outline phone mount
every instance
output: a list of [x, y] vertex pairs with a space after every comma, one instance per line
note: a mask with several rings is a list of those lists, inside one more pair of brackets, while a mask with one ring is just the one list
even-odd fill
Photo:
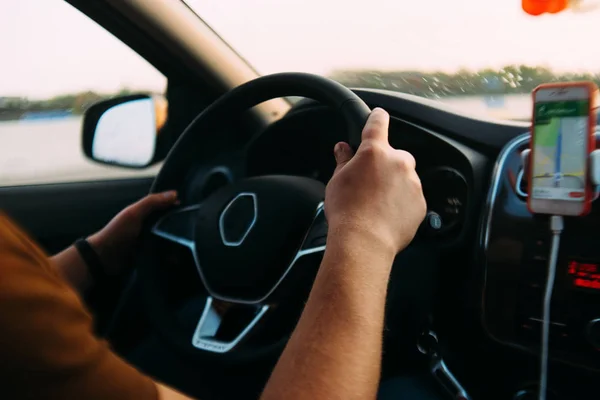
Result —
[[[596, 191], [600, 188], [600, 149], [596, 149], [590, 153], [589, 164], [589, 178], [594, 187]], [[521, 159], [523, 167], [523, 175], [525, 179], [529, 179], [529, 170], [530, 156], [531, 150], [526, 148], [521, 154]]]

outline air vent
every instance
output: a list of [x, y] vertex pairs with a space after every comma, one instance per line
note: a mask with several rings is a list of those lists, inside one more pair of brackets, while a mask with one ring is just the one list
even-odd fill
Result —
[[528, 184], [526, 180], [524, 178], [524, 170], [525, 169], [521, 168], [518, 174], [517, 178], [516, 187], [516, 191], [519, 196], [524, 198], [528, 197]]

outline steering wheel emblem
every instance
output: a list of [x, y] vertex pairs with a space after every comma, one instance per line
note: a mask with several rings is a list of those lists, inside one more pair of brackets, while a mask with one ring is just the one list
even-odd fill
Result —
[[221, 239], [224, 245], [232, 247], [241, 245], [244, 241], [256, 223], [257, 217], [257, 199], [254, 193], [245, 192], [239, 194], [231, 200], [223, 210], [219, 218], [219, 228]]

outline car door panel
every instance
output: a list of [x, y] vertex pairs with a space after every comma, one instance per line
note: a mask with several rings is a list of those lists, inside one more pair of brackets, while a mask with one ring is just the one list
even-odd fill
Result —
[[0, 209], [8, 215], [37, 241], [48, 253], [52, 254], [61, 250], [78, 238], [87, 236], [103, 227], [111, 218], [128, 205], [146, 195], [149, 191], [153, 178], [143, 178], [74, 183], [11, 187], [0, 188]]

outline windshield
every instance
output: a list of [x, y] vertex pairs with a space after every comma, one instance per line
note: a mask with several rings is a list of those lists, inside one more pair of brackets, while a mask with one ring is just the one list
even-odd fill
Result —
[[404, 92], [444, 102], [461, 112], [505, 119], [529, 119], [531, 115], [531, 102], [529, 94], [534, 87], [543, 82], [589, 79], [600, 83], [600, 51], [596, 51], [596, 34], [599, 30], [600, 12], [590, 0], [583, 0], [584, 9], [532, 17], [522, 10], [520, 1], [488, 0], [372, 0], [368, 1], [326, 0], [186, 0], [187, 4], [226, 41], [262, 74], [286, 71], [304, 71], [328, 76], [348, 86], [375, 88]]

